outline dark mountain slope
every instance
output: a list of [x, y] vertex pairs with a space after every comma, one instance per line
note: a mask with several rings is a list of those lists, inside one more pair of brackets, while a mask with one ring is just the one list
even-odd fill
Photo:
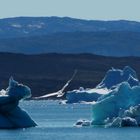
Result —
[[38, 36], [34, 37], [30, 37], [6, 39], [0, 39], [0, 51], [3, 52], [7, 52], [31, 54], [50, 53], [67, 53], [71, 54], [86, 53], [90, 53], [99, 55], [110, 56], [118, 56], [116, 57], [125, 56], [140, 56], [140, 33], [138, 32], [74, 32], [72, 33], [58, 33], [50, 35]]
[[88, 54], [70, 55], [72, 54], [67, 55], [63, 54], [55, 54], [33, 55], [11, 54], [9, 53], [0, 53], [0, 89], [5, 88], [7, 87], [8, 83], [8, 78], [12, 75], [17, 80], [21, 82], [30, 86], [32, 90], [33, 96], [37, 96], [41, 95], [45, 93], [48, 93], [56, 91], [61, 88], [66, 81], [70, 78], [76, 68], [78, 71], [77, 75], [74, 80], [70, 85], [70, 87], [66, 90], [71, 90], [77, 88], [81, 86], [89, 88], [96, 86], [102, 79], [105, 75], [106, 71], [112, 67], [118, 68], [122, 68], [127, 65], [131, 66], [133, 68], [137, 71], [139, 79], [140, 77], [140, 58], [134, 57], [125, 57], [121, 58], [107, 57], [92, 55]]

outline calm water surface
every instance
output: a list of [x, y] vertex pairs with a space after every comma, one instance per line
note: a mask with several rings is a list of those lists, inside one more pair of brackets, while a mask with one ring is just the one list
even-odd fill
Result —
[[107, 128], [109, 129], [99, 128], [88, 127], [86, 128], [77, 128], [73, 127], [73, 124], [79, 119], [91, 119], [91, 105], [78, 104], [72, 105], [62, 105], [57, 101], [25, 101], [20, 103], [20, 106], [25, 109], [36, 122], [38, 126], [34, 128], [23, 129], [13, 130], [0, 130], [0, 140], [140, 140], [140, 128]]

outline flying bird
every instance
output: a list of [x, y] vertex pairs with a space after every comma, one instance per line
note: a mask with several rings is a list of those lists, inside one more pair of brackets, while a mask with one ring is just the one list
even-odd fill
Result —
[[69, 85], [76, 75], [77, 74], [77, 70], [75, 70], [72, 76], [62, 88], [63, 89], [61, 89], [56, 92], [50, 93], [51, 94], [46, 94], [42, 96], [32, 98], [37, 100], [40, 99], [44, 99], [55, 96], [60, 97], [64, 96], [65, 92], [64, 91]]

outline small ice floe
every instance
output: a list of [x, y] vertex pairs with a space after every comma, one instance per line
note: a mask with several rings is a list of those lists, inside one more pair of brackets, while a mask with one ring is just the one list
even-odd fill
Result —
[[76, 127], [86, 127], [91, 125], [91, 121], [85, 119], [81, 119], [77, 121], [74, 125]]

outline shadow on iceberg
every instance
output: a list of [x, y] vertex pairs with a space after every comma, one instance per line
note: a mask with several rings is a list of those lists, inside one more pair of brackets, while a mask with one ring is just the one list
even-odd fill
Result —
[[114, 88], [119, 84], [123, 82], [128, 82], [132, 88], [132, 86], [140, 85], [139, 80], [138, 80], [136, 72], [130, 67], [129, 66], [125, 66], [123, 70], [119, 69], [115, 69], [113, 68], [107, 72], [104, 78], [98, 86], [97, 84], [97, 88], [103, 88], [112, 89]]
[[0, 95], [0, 129], [5, 129], [22, 128], [32, 127], [36, 126], [36, 124], [30, 117], [27, 113], [18, 106], [19, 102], [21, 99], [25, 99], [31, 96], [31, 92], [30, 88], [24, 85], [20, 84], [11, 78], [10, 78], [9, 82], [9, 86], [6, 90], [6, 91], [3, 90]]

